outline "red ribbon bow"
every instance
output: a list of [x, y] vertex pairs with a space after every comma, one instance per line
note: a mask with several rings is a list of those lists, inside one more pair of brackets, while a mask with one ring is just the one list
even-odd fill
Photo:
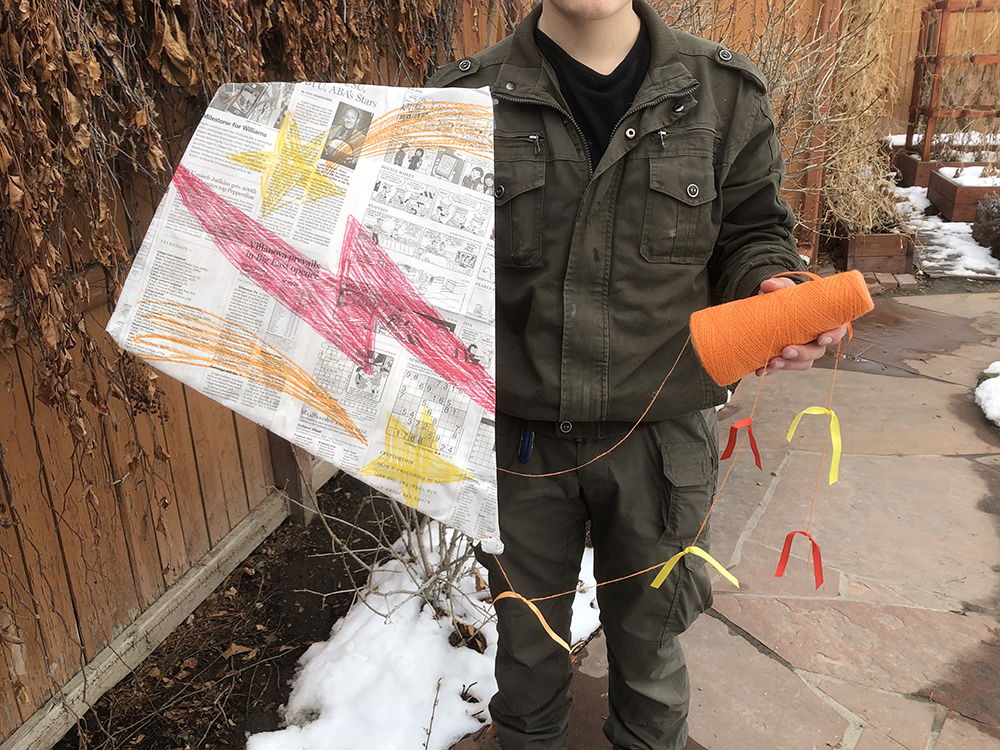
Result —
[[814, 539], [807, 531], [791, 531], [786, 537], [782, 553], [775, 573], [775, 577], [783, 577], [789, 558], [794, 537], [798, 534], [802, 534], [810, 540], [815, 580], [815, 585], [816, 589], [820, 588], [823, 582], [823, 572], [821, 555], [819, 546]]
[[736, 422], [731, 426], [729, 440], [724, 453], [721, 455], [720, 460], [726, 460], [732, 455], [735, 445], [738, 432], [742, 427], [747, 427], [747, 433], [755, 459], [756, 466], [762, 470], [762, 464], [757, 444], [752, 429], [753, 418], [746, 418]]

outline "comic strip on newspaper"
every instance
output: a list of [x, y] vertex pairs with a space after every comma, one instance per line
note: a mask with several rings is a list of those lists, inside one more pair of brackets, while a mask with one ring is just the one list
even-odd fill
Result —
[[197, 128], [141, 247], [107, 328], [118, 343], [166, 373], [392, 497], [458, 529], [490, 551], [502, 550], [497, 522], [494, 435], [495, 389], [492, 102], [487, 90], [415, 89], [321, 83], [223, 84]]

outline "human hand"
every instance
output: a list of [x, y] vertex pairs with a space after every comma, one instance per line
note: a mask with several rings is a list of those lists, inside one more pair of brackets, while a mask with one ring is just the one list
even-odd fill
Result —
[[[825, 355], [827, 346], [837, 344], [847, 332], [847, 325], [841, 325], [835, 329], [819, 334], [814, 341], [804, 344], [787, 346], [782, 350], [781, 355], [770, 360], [766, 367], [758, 368], [755, 373], [759, 376], [769, 374], [782, 370], [806, 370], [811, 368], [814, 361]], [[786, 276], [764, 280], [760, 286], [760, 294], [765, 294], [796, 285], [794, 281]]]

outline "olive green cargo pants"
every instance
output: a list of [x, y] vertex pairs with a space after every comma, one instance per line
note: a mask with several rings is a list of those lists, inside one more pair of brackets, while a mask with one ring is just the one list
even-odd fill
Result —
[[[585, 524], [590, 519], [597, 581], [609, 581], [664, 561], [693, 542], [710, 506], [718, 471], [717, 425], [714, 409], [667, 421], [645, 424], [607, 456], [579, 470], [547, 478], [525, 478], [499, 472], [499, 521], [505, 549], [499, 560], [479, 552], [480, 562], [487, 568], [494, 597], [511, 586], [528, 599], [576, 589], [585, 539]], [[684, 658], [676, 638], [712, 603], [710, 579], [702, 559], [687, 554], [658, 590], [649, 586], [656, 571], [599, 587], [597, 595], [608, 649], [609, 671], [609, 715], [604, 731], [616, 750], [680, 750], [686, 744], [689, 689]], [[557, 750], [568, 726], [572, 669], [569, 654], [552, 640], [523, 602], [507, 599], [498, 602], [499, 644], [495, 670], [500, 690], [489, 704], [503, 750]], [[496, 441], [498, 467], [537, 475], [579, 466], [613, 447], [625, 430], [606, 438], [604, 428], [590, 430], [601, 437], [582, 439], [571, 437], [594, 425], [572, 426], [569, 438], [558, 436], [559, 428], [536, 428], [531, 458], [523, 465], [517, 458], [523, 423], [498, 413]], [[552, 629], [569, 641], [572, 595], [537, 603]], [[707, 526], [697, 545], [708, 549]]]

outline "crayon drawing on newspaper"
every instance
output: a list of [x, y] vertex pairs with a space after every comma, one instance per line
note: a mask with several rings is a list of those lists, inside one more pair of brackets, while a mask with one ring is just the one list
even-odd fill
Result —
[[496, 514], [493, 133], [491, 98], [486, 90], [414, 89], [319, 83], [255, 83], [222, 85], [195, 132], [138, 253], [107, 329], [120, 345], [180, 381], [398, 500], [465, 533], [491, 552], [502, 550]]

